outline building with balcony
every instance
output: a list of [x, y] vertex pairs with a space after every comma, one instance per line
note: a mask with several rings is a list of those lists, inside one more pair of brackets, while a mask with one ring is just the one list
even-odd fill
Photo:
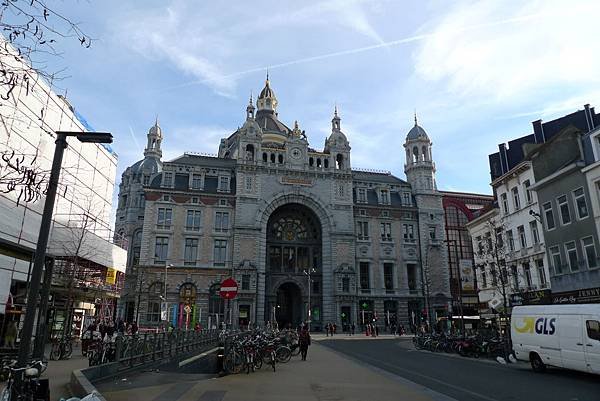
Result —
[[[170, 161], [161, 161], [163, 132], [157, 123], [150, 129], [144, 158], [126, 170], [122, 178], [115, 230], [129, 240], [128, 270], [132, 273], [126, 285], [122, 312], [127, 320], [139, 320], [141, 326], [158, 326], [165, 317], [176, 326], [192, 325], [199, 321], [203, 326], [216, 326], [224, 321], [241, 326], [252, 323], [278, 322], [280, 326], [297, 325], [311, 317], [313, 329], [319, 330], [329, 321], [341, 327], [377, 321], [380, 326], [418, 322], [427, 303], [438, 316], [446, 315], [450, 296], [448, 277], [442, 197], [437, 188], [430, 139], [416, 121], [405, 139], [407, 181], [382, 171], [352, 169], [350, 142], [342, 130], [340, 117], [336, 108], [331, 121], [331, 132], [321, 150], [313, 148], [297, 122], [290, 128], [278, 119], [278, 101], [268, 79], [255, 104], [250, 98], [243, 125], [220, 143], [217, 156], [186, 153]], [[218, 297], [219, 284], [230, 275], [237, 280], [239, 295], [228, 305]]]

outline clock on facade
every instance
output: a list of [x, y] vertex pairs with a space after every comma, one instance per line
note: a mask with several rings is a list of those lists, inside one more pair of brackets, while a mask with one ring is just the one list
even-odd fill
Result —
[[297, 159], [299, 159], [301, 157], [302, 153], [300, 149], [296, 148], [294, 148], [293, 150], [292, 148], [291, 154], [292, 158]]

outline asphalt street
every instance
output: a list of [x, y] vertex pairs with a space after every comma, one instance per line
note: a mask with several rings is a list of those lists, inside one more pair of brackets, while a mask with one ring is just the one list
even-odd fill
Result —
[[338, 341], [325, 341], [319, 343], [353, 359], [431, 389], [460, 401], [502, 401], [506, 400], [549, 401], [600, 401], [600, 376], [558, 369], [548, 369], [546, 373], [540, 374], [532, 372], [528, 364], [524, 363], [501, 365], [494, 361], [466, 358], [455, 355], [444, 354], [415, 350], [410, 340]]

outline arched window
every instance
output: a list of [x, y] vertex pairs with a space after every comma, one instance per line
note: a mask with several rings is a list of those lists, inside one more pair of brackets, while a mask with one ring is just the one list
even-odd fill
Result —
[[343, 162], [344, 156], [341, 154], [337, 154], [336, 159], [337, 169], [343, 169]]
[[271, 163], [275, 163], [276, 159], [276, 158], [275, 154], [271, 154], [270, 157], [270, 159]]
[[267, 162], [268, 161], [268, 157], [267, 153], [263, 153], [262, 156], [263, 162]]
[[283, 155], [279, 154], [278, 157], [278, 163], [281, 164], [283, 163]]
[[212, 285], [209, 289], [209, 308], [210, 328], [218, 328], [220, 324], [224, 319], [224, 303], [223, 299], [219, 296], [220, 289], [220, 285], [221, 284], [217, 283]]
[[319, 169], [321, 166], [321, 159], [319, 158], [317, 158], [317, 162], [316, 164]]
[[246, 160], [253, 161], [254, 159], [254, 147], [252, 144], [248, 144], [246, 147]]
[[196, 293], [197, 295], [196, 287], [194, 284], [190, 283], [184, 283], [180, 288], [180, 292], [179, 294], [180, 298], [180, 302], [181, 302], [188, 305], [194, 305], [196, 300]]
[[413, 147], [413, 156], [412, 160], [414, 164], [415, 163], [419, 161], [419, 152], [417, 146]]
[[315, 158], [311, 157], [309, 159], [309, 166], [312, 167], [314, 166], [314, 159]]
[[329, 159], [324, 159], [324, 168], [328, 168], [329, 166]]
[[429, 160], [427, 147], [425, 146], [423, 146], [422, 149], [422, 160], [425, 161]]

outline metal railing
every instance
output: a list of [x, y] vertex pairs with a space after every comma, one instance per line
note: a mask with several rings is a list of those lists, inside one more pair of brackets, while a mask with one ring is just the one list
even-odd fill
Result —
[[147, 333], [142, 334], [118, 336], [115, 341], [115, 354], [112, 362], [119, 363], [119, 369], [125, 369], [137, 367], [200, 350], [219, 343], [219, 330], [204, 330], [200, 331], [188, 330], [174, 330], [171, 332]]

